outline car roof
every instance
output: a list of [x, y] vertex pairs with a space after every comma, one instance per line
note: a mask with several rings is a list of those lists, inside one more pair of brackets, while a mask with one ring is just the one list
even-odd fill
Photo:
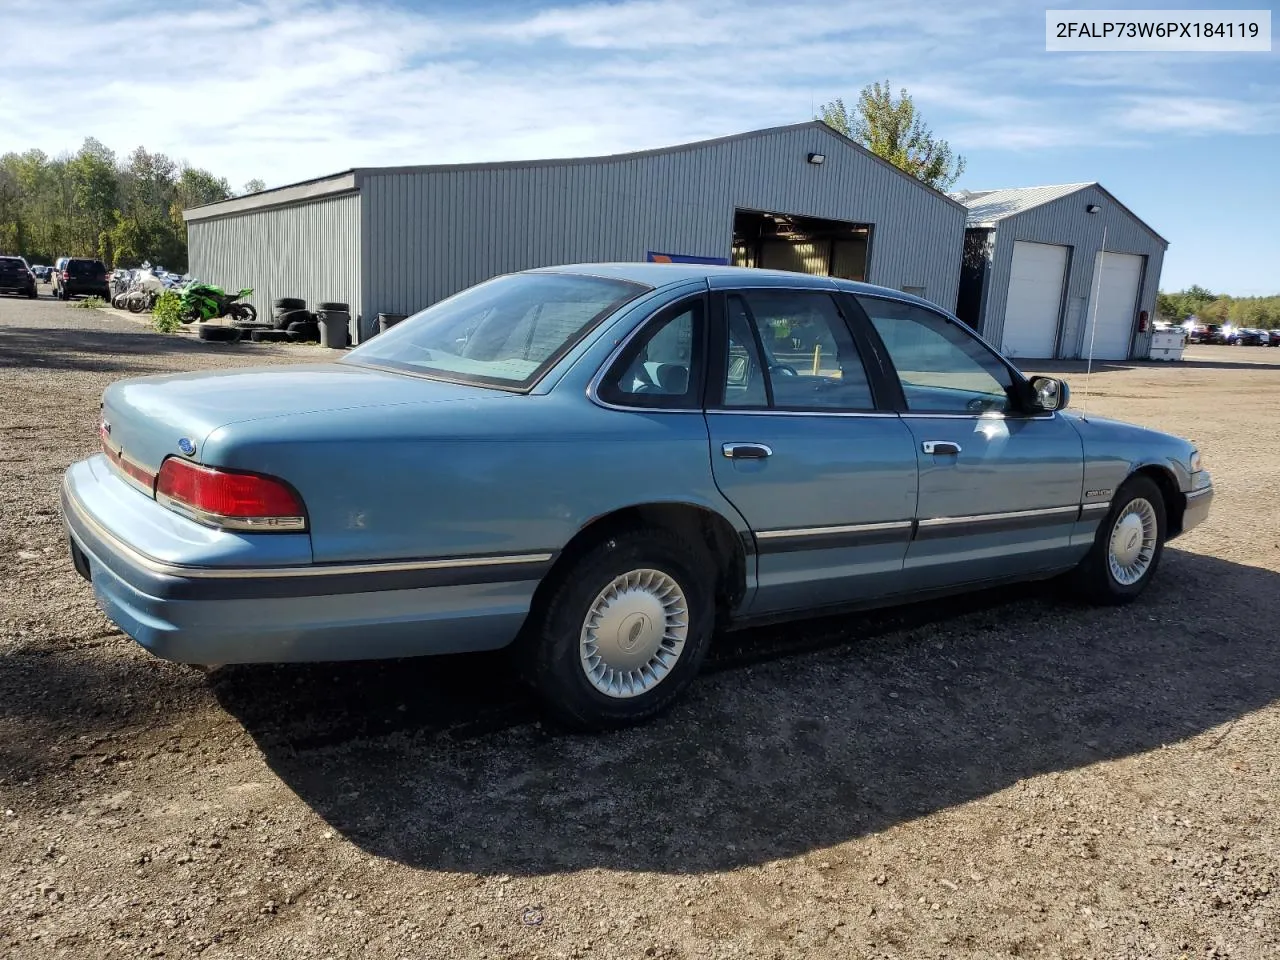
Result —
[[711, 287], [724, 287], [761, 285], [822, 290], [840, 289], [852, 293], [881, 296], [926, 306], [936, 311], [940, 309], [937, 304], [900, 290], [852, 280], [787, 271], [708, 264], [687, 263], [610, 262], [572, 264], [538, 268], [523, 272], [532, 273], [571, 273], [627, 280], [658, 288], [691, 281], [704, 281]]

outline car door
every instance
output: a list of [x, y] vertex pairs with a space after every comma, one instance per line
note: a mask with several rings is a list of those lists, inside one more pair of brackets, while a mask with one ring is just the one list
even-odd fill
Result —
[[832, 291], [772, 288], [726, 290], [713, 295], [707, 414], [713, 473], [718, 488], [750, 524], [756, 547], [757, 589], [745, 612], [763, 614], [859, 601], [893, 591], [899, 584], [915, 508], [917, 467], [912, 434], [895, 412], [880, 409], [878, 387], [863, 356], [869, 349], [863, 333], [854, 333]]
[[1030, 392], [1021, 376], [958, 321], [916, 304], [858, 294], [857, 300], [868, 317], [882, 357], [901, 389], [902, 420], [911, 433], [920, 471], [915, 534], [907, 553], [904, 572], [912, 588], [943, 587], [1072, 565], [1081, 550], [1071, 537], [1080, 512], [1083, 480], [1083, 447], [1076, 429], [1060, 414], [1030, 411], [1023, 397]]

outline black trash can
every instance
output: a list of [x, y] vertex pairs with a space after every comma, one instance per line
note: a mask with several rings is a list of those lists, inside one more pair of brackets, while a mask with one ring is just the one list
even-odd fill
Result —
[[407, 315], [384, 313], [377, 314], [377, 326], [376, 333], [380, 333], [384, 332], [397, 323], [405, 319]]
[[350, 314], [346, 310], [326, 309], [321, 309], [316, 311], [316, 318], [319, 328], [321, 346], [339, 349], [343, 349], [349, 346], [350, 340]]

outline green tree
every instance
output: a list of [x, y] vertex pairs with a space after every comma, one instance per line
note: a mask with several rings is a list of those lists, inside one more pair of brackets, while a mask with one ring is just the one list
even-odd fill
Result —
[[955, 155], [947, 142], [934, 136], [917, 111], [911, 97], [905, 89], [901, 89], [896, 99], [887, 80], [882, 86], [878, 81], [863, 88], [852, 111], [838, 98], [821, 106], [818, 119], [930, 186], [945, 191], [955, 184], [965, 169], [965, 158]]
[[266, 186], [264, 181], [258, 178], [254, 178], [245, 183], [242, 193], [247, 194], [257, 193], [265, 190]]

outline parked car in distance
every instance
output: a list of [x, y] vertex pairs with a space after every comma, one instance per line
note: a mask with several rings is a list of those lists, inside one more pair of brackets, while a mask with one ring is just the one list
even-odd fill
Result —
[[49, 281], [51, 274], [51, 267], [47, 265], [40, 265], [31, 265], [30, 269], [38, 281], [45, 282]]
[[38, 295], [35, 276], [24, 258], [16, 256], [0, 256], [0, 293], [6, 293], [24, 295], [34, 300]]
[[[151, 377], [113, 383], [102, 396], [101, 452], [68, 468], [61, 497], [73, 560], [111, 619], [158, 656], [199, 664], [363, 659], [508, 648], [550, 712], [574, 728], [607, 728], [645, 720], [671, 705], [691, 682], [717, 629], [922, 599], [1002, 583], [1066, 575], [1080, 596], [1108, 605], [1133, 601], [1155, 576], [1165, 543], [1206, 518], [1214, 488], [1193, 443], [1152, 430], [1067, 410], [1068, 386], [1047, 376], [1026, 377], [954, 316], [910, 294], [860, 283], [785, 272], [682, 264], [593, 264], [533, 270], [495, 278], [427, 308], [331, 363]], [[794, 349], [797, 327], [811, 345]]]
[[60, 299], [67, 300], [77, 296], [98, 296], [105, 300], [110, 300], [110, 293], [106, 267], [100, 260], [84, 258], [66, 258], [60, 262], [62, 267], [54, 272], [54, 295]]
[[1280, 347], [1280, 328], [1268, 330], [1269, 345], [1273, 347]]

